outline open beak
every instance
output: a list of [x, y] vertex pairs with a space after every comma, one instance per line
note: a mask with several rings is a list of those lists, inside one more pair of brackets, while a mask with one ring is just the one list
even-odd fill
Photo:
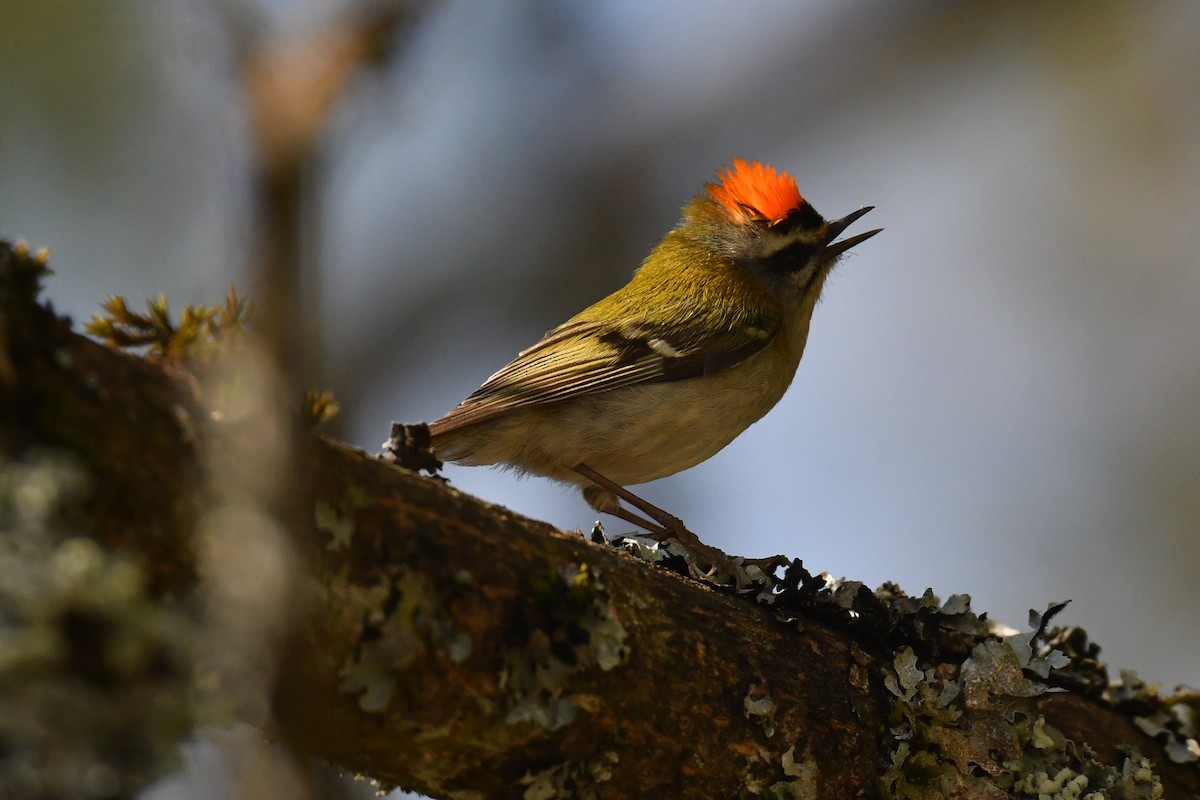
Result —
[[881, 232], [882, 228], [869, 231], [840, 241], [834, 242], [833, 240], [855, 221], [873, 209], [873, 206], [865, 206], [839, 219], [827, 222], [827, 231], [828, 237], [822, 254], [826, 259], [831, 260], [858, 244]]

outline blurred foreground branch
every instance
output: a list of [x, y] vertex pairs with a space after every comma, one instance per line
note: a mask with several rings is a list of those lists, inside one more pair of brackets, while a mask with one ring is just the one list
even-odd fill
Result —
[[[32, 797], [68, 793], [42, 788], [68, 779], [62, 761], [69, 743], [80, 781], [103, 779], [94, 796], [127, 796], [172, 766], [171, 745], [198, 723], [228, 716], [251, 721], [296, 752], [436, 797], [980, 797], [1099, 796], [1187, 798], [1200, 794], [1194, 694], [1161, 699], [1133, 682], [1112, 689], [1082, 631], [1050, 629], [1048, 612], [1026, 634], [999, 631], [971, 613], [966, 598], [907, 597], [892, 585], [876, 591], [812, 576], [796, 561], [777, 585], [735, 597], [608, 547], [521, 517], [303, 430], [275, 403], [243, 408], [228, 380], [194, 378], [177, 360], [138, 358], [83, 338], [36, 300], [41, 261], [0, 242], [0, 441], [5, 462], [0, 608], [0, 795]], [[91, 486], [87, 493], [60, 491], [36, 509], [29, 501], [31, 465], [51, 452]], [[256, 496], [245, 486], [272, 470], [287, 479]]]

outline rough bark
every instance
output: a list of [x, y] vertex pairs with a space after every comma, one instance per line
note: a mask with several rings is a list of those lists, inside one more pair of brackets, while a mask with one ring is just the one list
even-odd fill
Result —
[[[1007, 797], [1068, 796], [1072, 780], [1113, 797], [1200, 796], [1200, 771], [1185, 759], [1195, 731], [1162, 722], [1169, 704], [1148, 694], [1107, 690], [1088, 644], [1071, 631], [1002, 639], [971, 613], [962, 599], [908, 598], [891, 586], [877, 592], [813, 578], [797, 562], [774, 592], [719, 590], [575, 533], [558, 531], [285, 423], [289, 444], [278, 453], [287, 484], [268, 508], [291, 552], [283, 619], [270, 642], [262, 708], [246, 715], [297, 751], [435, 797]], [[37, 264], [0, 244], [1, 443], [12, 464], [47, 446], [70, 453], [90, 476], [92, 489], [78, 509], [78, 529], [107, 552], [131, 558], [144, 575], [145, 599], [205, 629], [196, 612], [211, 595], [196, 530], [214, 496], [210, 450], [237, 452], [231, 441], [253, 438], [261, 418], [211, 420], [195, 379], [175, 362], [146, 360], [91, 342], [35, 301]], [[111, 629], [87, 630], [70, 634], [80, 653], [57, 664], [64, 680], [88, 677]], [[115, 672], [104, 681], [161, 681], [161, 675]], [[142, 764], [139, 777], [122, 776], [122, 794], [152, 772]], [[1179, 698], [1174, 708], [1195, 713], [1195, 698]], [[238, 691], [219, 682], [209, 695]]]

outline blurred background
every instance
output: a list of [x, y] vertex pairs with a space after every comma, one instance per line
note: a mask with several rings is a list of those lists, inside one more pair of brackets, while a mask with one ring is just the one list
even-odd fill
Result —
[[[385, 59], [349, 79], [301, 176], [302, 268], [286, 299], [302, 340], [300, 381], [333, 390], [343, 408], [335, 435], [376, 452], [391, 422], [435, 419], [542, 333], [625, 281], [652, 245], [677, 221], [680, 206], [734, 156], [765, 161], [797, 176], [802, 193], [830, 218], [871, 203], [877, 209], [853, 230], [887, 229], [844, 260], [827, 286], [797, 378], [780, 406], [714, 459], [639, 492], [680, 516], [709, 542], [735, 554], [800, 556], [810, 570], [942, 595], [969, 592], [975, 609], [1022, 628], [1028, 609], [1071, 598], [1059, 622], [1086, 627], [1112, 667], [1134, 668], [1148, 683], [1200, 685], [1200, 218], [1199, 4], [860, 2], [611, 2], [586, 4], [452, 0], [405, 6]], [[112, 292], [139, 303], [162, 291], [175, 303], [218, 303], [231, 281], [262, 299], [252, 140], [239, 41], [300, 42], [375, 4], [308, 0], [109, 0], [1, 0], [0, 68], [0, 234], [52, 249], [49, 298], [81, 322]], [[589, 527], [595, 516], [572, 489], [491, 469], [447, 467], [454, 486], [567, 529]], [[203, 747], [185, 781], [155, 790], [154, 797], [206, 796]]]

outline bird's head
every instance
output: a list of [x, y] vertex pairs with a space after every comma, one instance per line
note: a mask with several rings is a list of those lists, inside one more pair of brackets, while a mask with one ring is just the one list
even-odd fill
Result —
[[705, 184], [706, 192], [693, 199], [685, 209], [680, 231], [738, 265], [755, 269], [803, 286], [819, 284], [840, 255], [883, 230], [877, 229], [838, 241], [837, 237], [852, 223], [872, 209], [869, 205], [836, 220], [825, 220], [799, 192], [795, 178], [762, 163], [733, 159], [733, 166], [719, 171], [720, 182]]

